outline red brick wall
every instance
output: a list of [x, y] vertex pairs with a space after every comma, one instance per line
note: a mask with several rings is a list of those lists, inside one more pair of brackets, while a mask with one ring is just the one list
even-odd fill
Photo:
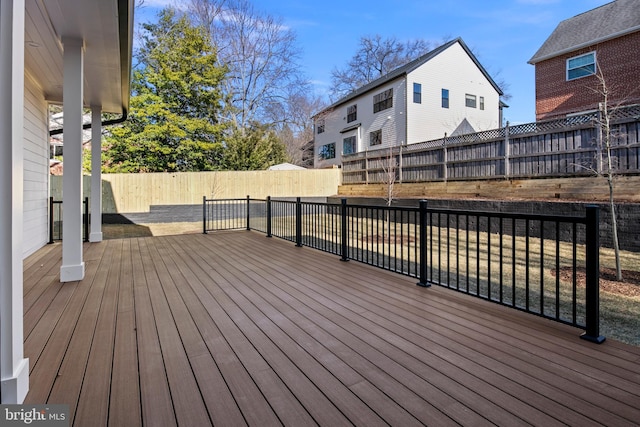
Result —
[[596, 109], [598, 105], [602, 100], [602, 95], [595, 92], [599, 87], [599, 79], [595, 76], [588, 76], [570, 81], [566, 81], [566, 59], [593, 51], [596, 52], [597, 65], [602, 71], [609, 88], [611, 104], [614, 104], [622, 100], [624, 104], [631, 104], [640, 103], [640, 31], [628, 35], [540, 62], [535, 65], [536, 83], [536, 119], [540, 120], [563, 117], [567, 114]]

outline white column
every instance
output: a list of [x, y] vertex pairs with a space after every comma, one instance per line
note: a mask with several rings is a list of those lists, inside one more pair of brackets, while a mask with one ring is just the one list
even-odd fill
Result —
[[0, 373], [1, 377], [0, 398], [1, 404], [11, 404], [22, 403], [29, 389], [29, 360], [24, 358], [23, 347], [23, 270], [22, 255], [23, 205], [23, 138], [24, 116], [24, 31], [25, 9], [24, 0], [1, 0], [0, 5], [0, 94], [0, 175], [0, 352]]
[[63, 70], [64, 74], [63, 89], [64, 137], [63, 207], [62, 265], [60, 271], [60, 282], [66, 282], [84, 279], [84, 267], [82, 247], [82, 147], [83, 101], [83, 43], [81, 39], [63, 37]]
[[90, 242], [99, 242], [103, 240], [102, 231], [102, 195], [101, 172], [101, 106], [92, 106], [92, 119], [91, 166], [91, 191], [90, 206], [91, 228], [89, 239]]

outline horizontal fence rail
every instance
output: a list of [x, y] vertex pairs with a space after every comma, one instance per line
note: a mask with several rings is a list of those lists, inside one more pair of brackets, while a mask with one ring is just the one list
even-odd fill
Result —
[[[63, 201], [59, 200], [54, 200], [54, 198], [50, 196], [49, 201], [49, 245], [57, 241], [61, 241], [63, 236]], [[89, 202], [88, 197], [85, 197], [83, 201], [83, 212], [82, 219], [83, 223], [82, 232], [83, 241], [89, 241], [89, 226], [90, 222], [89, 209]]]
[[[346, 155], [342, 157], [343, 184], [386, 183], [389, 178], [388, 165], [394, 164], [395, 182], [415, 182], [507, 178], [589, 176], [604, 171], [606, 161], [604, 157], [603, 138], [598, 125], [603, 120], [599, 112], [557, 120], [544, 121], [495, 129], [477, 133], [453, 136], [431, 141]], [[640, 174], [640, 105], [619, 108], [612, 114], [612, 168], [619, 174]]]
[[345, 198], [338, 204], [283, 200], [246, 199], [212, 200], [203, 198], [204, 232], [236, 229], [257, 230], [271, 237], [279, 237], [301, 246], [307, 246], [340, 256], [342, 261], [353, 260], [416, 278], [421, 286], [438, 285], [490, 301], [567, 324], [587, 329], [582, 338], [596, 342], [605, 340], [599, 334], [599, 212], [598, 206], [588, 206], [584, 217], [540, 215], [514, 213], [474, 212], [428, 208], [424, 200], [418, 208], [406, 207], [349, 205]]

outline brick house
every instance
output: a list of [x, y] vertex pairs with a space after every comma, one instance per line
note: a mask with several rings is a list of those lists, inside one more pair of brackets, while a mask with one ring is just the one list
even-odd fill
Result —
[[551, 119], [596, 110], [603, 97], [598, 91], [601, 82], [596, 75], [602, 73], [610, 90], [610, 103], [626, 105], [640, 103], [640, 6], [640, 0], [616, 0], [561, 22], [529, 61], [535, 68], [536, 94], [536, 120]]

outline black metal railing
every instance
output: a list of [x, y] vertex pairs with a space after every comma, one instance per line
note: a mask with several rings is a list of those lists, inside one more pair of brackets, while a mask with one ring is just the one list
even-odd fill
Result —
[[[63, 232], [62, 234], [63, 226], [63, 201], [59, 200], [54, 200], [54, 198], [50, 196], [49, 201], [49, 244], [62, 240]], [[83, 213], [82, 217], [83, 225], [82, 229], [83, 231], [83, 241], [89, 241], [89, 204], [88, 197], [85, 197], [83, 201]]]
[[340, 256], [343, 261], [354, 260], [416, 278], [421, 286], [438, 285], [490, 301], [567, 324], [587, 329], [583, 338], [596, 342], [605, 340], [599, 334], [599, 207], [587, 205], [585, 217], [493, 212], [474, 212], [428, 208], [426, 200], [414, 207], [348, 205], [346, 198], [339, 204], [267, 199], [259, 200], [247, 198], [240, 200], [203, 200], [204, 232], [233, 229], [255, 230], [293, 242], [298, 246], [307, 246]]

